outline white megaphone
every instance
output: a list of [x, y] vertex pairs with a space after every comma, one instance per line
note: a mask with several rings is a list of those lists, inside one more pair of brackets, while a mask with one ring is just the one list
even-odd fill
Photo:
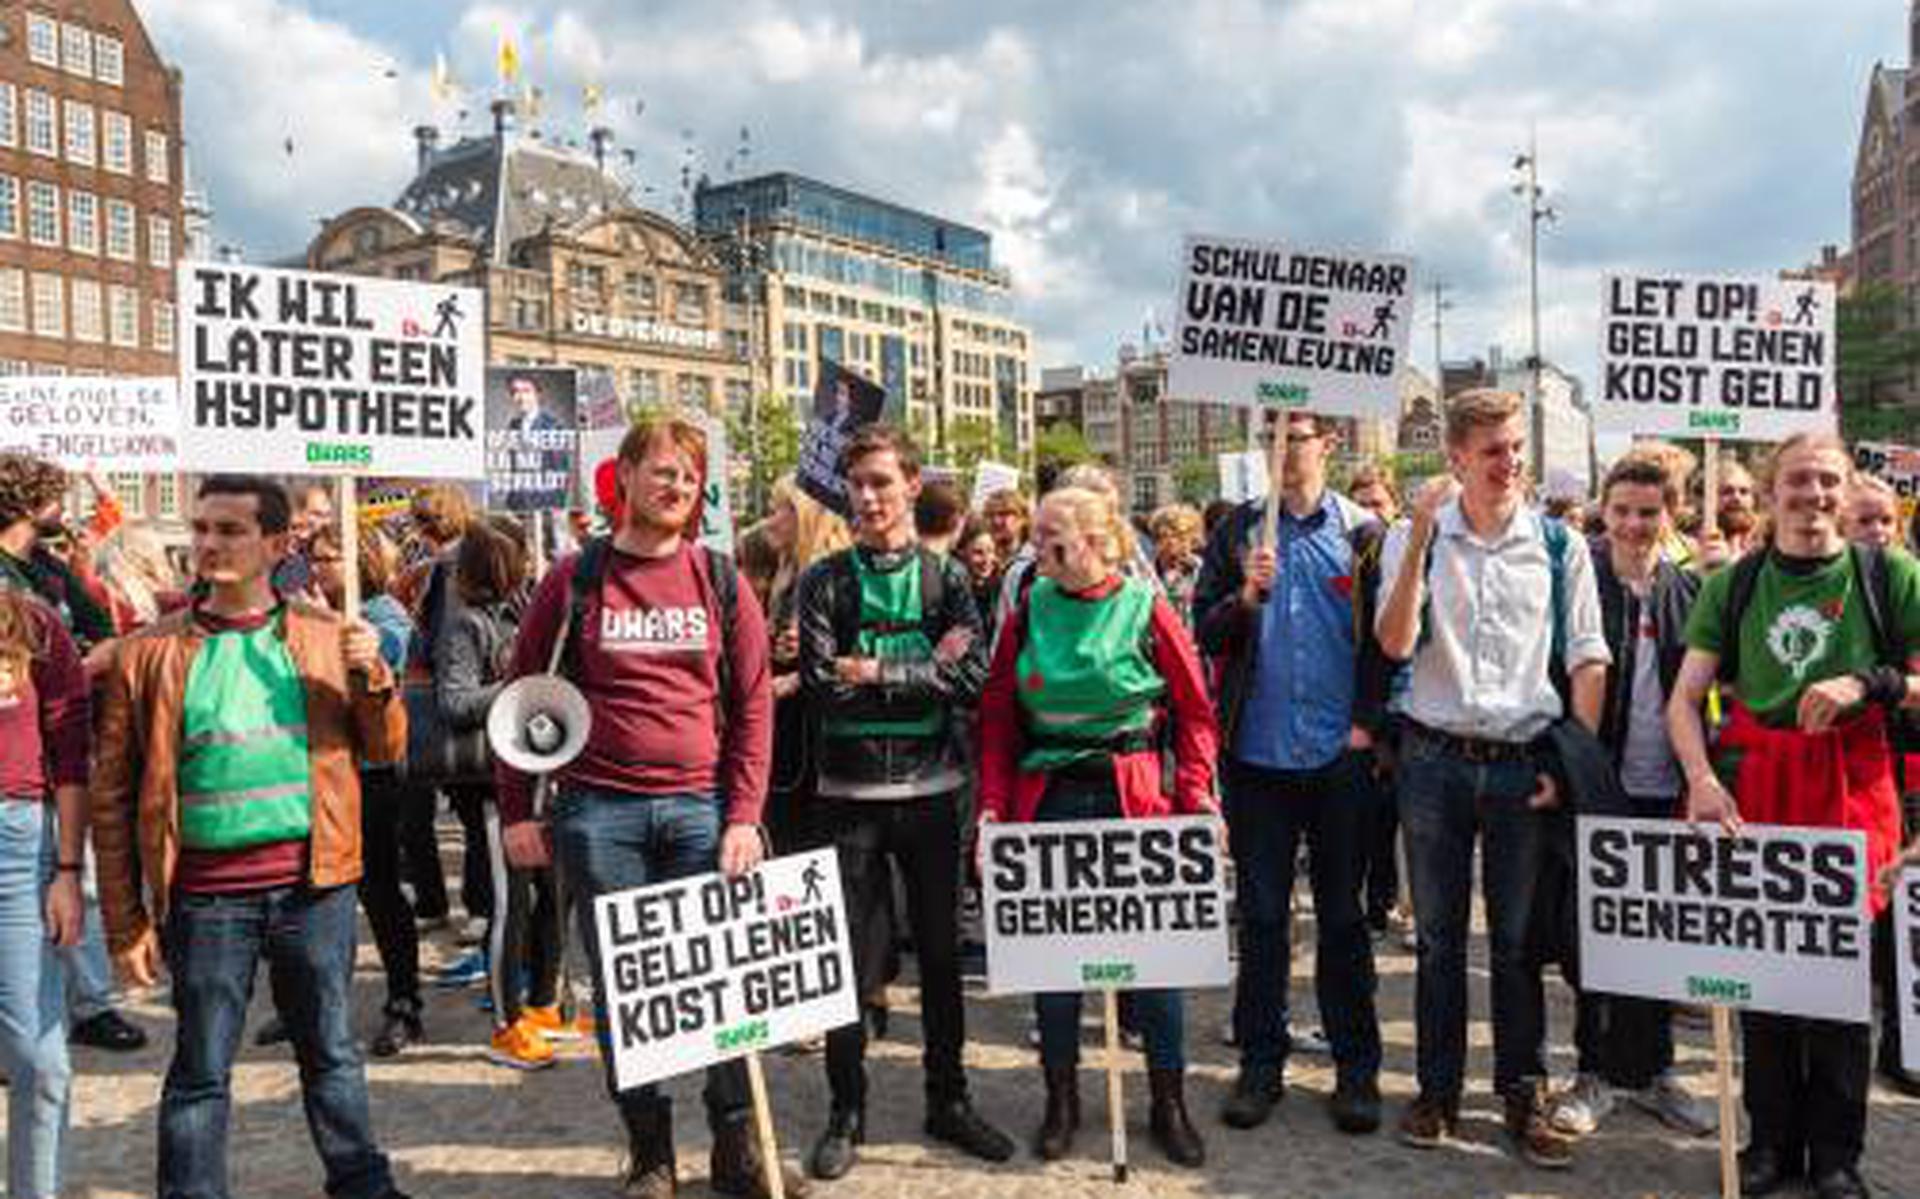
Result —
[[546, 775], [567, 765], [584, 749], [591, 726], [591, 710], [580, 690], [562, 676], [545, 674], [525, 676], [503, 689], [490, 705], [487, 723], [487, 739], [495, 755], [508, 765], [526, 774]]

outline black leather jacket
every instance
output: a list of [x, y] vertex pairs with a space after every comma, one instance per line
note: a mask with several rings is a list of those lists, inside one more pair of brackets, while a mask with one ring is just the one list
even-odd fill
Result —
[[[831, 719], [864, 721], [911, 720], [938, 709], [949, 713], [976, 704], [987, 673], [988, 645], [963, 567], [916, 547], [886, 555], [857, 547], [829, 556], [809, 568], [798, 581], [800, 673], [814, 728]], [[919, 569], [940, 574], [939, 607], [928, 606], [923, 582], [923, 633], [936, 647], [949, 630], [963, 627], [973, 634], [966, 650], [952, 662], [883, 660], [879, 684], [843, 684], [836, 674], [835, 659], [857, 656], [860, 598], [850, 554], [860, 553], [874, 570]], [[964, 781], [964, 770], [952, 731], [941, 737], [817, 737], [819, 795], [881, 800], [906, 799], [958, 790]], [[932, 559], [916, 565], [913, 558]]]

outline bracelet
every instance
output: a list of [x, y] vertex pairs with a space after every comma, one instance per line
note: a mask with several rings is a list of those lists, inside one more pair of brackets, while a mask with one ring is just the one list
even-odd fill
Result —
[[1906, 697], [1907, 688], [1905, 675], [1898, 667], [1879, 665], [1874, 667], [1853, 672], [1853, 677], [1863, 685], [1865, 701], [1888, 707], [1896, 707], [1903, 703]]

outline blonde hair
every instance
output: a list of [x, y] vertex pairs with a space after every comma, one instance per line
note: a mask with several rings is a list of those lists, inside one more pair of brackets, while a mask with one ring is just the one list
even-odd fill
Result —
[[1898, 495], [1893, 486], [1877, 476], [1856, 474], [1849, 488], [1849, 502], [1861, 494], [1870, 493], [1881, 496], [1898, 504]]
[[1201, 513], [1190, 505], [1175, 503], [1161, 506], [1152, 513], [1148, 521], [1149, 532], [1156, 542], [1162, 542], [1174, 537], [1196, 542], [1204, 531]]
[[1474, 429], [1498, 426], [1520, 414], [1524, 406], [1524, 399], [1519, 393], [1486, 388], [1462, 391], [1447, 401], [1445, 412], [1445, 436], [1448, 445], [1454, 447], [1463, 445]]
[[45, 652], [43, 625], [37, 618], [33, 607], [41, 602], [23, 592], [8, 588], [0, 588], [0, 664], [9, 668], [16, 688], [25, 682], [33, 660]]
[[1117, 568], [1132, 559], [1135, 553], [1135, 540], [1131, 527], [1119, 510], [1113, 496], [1106, 492], [1083, 486], [1063, 486], [1049, 492], [1040, 502], [1041, 510], [1054, 507], [1070, 515], [1077, 531], [1082, 534], [1110, 568]]
[[454, 483], [429, 484], [415, 492], [410, 508], [415, 527], [432, 542], [443, 545], [456, 540], [464, 534], [473, 517], [472, 501], [464, 488]]
[[851, 545], [853, 540], [845, 521], [837, 514], [815, 501], [797, 486], [793, 475], [789, 473], [780, 477], [773, 485], [770, 498], [772, 507], [790, 506], [796, 514], [793, 541], [782, 553], [769, 590], [768, 611], [773, 611], [801, 574], [816, 561]]
[[1837, 433], [1829, 431], [1803, 431], [1789, 437], [1777, 445], [1762, 467], [1756, 480], [1759, 494], [1771, 503], [1780, 465], [1789, 453], [1804, 449], [1831, 451], [1844, 462], [1844, 486], [1851, 487], [1859, 477], [1855, 469], [1852, 455], [1843, 439]]

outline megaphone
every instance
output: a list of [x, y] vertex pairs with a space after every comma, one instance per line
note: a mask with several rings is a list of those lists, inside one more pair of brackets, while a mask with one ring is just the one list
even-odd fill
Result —
[[545, 674], [522, 677], [502, 690], [490, 705], [487, 722], [488, 743], [499, 760], [526, 774], [543, 775], [561, 769], [579, 755], [586, 743], [592, 721], [590, 707], [580, 690], [562, 676]]

